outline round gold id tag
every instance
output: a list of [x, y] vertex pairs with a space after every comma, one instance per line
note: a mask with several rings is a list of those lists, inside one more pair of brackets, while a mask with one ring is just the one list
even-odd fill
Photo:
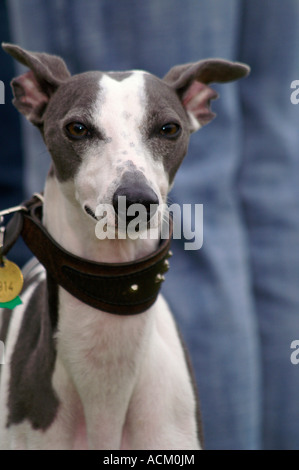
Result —
[[20, 293], [22, 289], [23, 285], [23, 275], [19, 267], [14, 263], [6, 259], [3, 259], [3, 266], [0, 266], [0, 302], [9, 302], [17, 297]]

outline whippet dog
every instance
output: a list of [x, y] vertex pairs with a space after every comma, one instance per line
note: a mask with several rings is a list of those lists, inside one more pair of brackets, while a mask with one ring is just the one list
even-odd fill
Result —
[[[165, 204], [176, 173], [187, 151], [190, 134], [209, 122], [215, 115], [210, 108], [210, 102], [218, 95], [209, 85], [213, 82], [224, 83], [247, 76], [249, 69], [246, 65], [219, 59], [210, 59], [173, 67], [162, 80], [144, 71], [108, 72], [92, 71], [71, 76], [63, 60], [57, 56], [27, 51], [15, 45], [4, 44], [3, 49], [30, 70], [12, 81], [15, 106], [41, 133], [52, 158], [52, 163], [43, 192], [43, 205], [36, 197], [24, 210], [22, 235], [38, 260], [27, 267], [21, 299], [23, 303], [12, 310], [2, 310], [0, 318], [2, 325], [0, 338], [5, 346], [5, 362], [1, 371], [0, 406], [0, 449], [200, 449], [196, 394], [183, 346], [170, 310], [158, 290], [168, 267], [169, 245], [157, 237], [145, 236], [150, 227], [160, 234], [163, 217], [155, 217], [159, 206]], [[132, 217], [124, 218], [135, 202], [145, 208], [146, 219], [138, 237], [127, 229]], [[105, 217], [105, 236], [95, 234]], [[119, 210], [120, 197], [125, 198], [125, 210]], [[124, 222], [120, 228], [119, 215]], [[100, 212], [104, 204], [105, 214]]]

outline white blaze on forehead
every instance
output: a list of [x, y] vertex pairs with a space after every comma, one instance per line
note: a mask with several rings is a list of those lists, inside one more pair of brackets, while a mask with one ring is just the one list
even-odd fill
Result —
[[140, 130], [140, 126], [144, 118], [144, 114], [146, 105], [146, 99], [144, 83], [144, 76], [145, 72], [139, 71], [134, 71], [128, 77], [121, 80], [112, 79], [109, 75], [104, 75], [100, 81], [100, 94], [95, 111], [95, 118], [97, 127], [103, 130], [105, 137], [110, 138], [113, 147], [113, 143], [118, 146], [118, 150], [121, 150], [119, 146], [122, 142], [125, 147], [133, 148], [131, 143], [138, 144], [141, 137]]

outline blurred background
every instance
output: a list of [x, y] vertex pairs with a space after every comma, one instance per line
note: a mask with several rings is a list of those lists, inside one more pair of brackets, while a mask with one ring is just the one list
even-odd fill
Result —
[[[27, 49], [62, 55], [72, 73], [95, 69], [108, 70], [144, 69], [163, 77], [172, 66], [209, 57], [219, 57], [248, 63], [251, 67], [251, 76], [239, 82], [215, 86], [221, 97], [212, 106], [218, 118], [192, 136], [187, 157], [177, 175], [170, 201], [182, 204], [204, 204], [204, 246], [198, 251], [184, 251], [184, 240], [173, 241], [174, 254], [163, 292], [171, 306], [190, 351], [198, 386], [207, 449], [299, 449], [299, 367], [290, 362], [291, 342], [299, 338], [299, 131], [299, 107], [291, 103], [291, 82], [299, 78], [299, 2], [295, 0], [173, 0], [51, 0], [7, 0], [0, 3], [0, 41], [16, 43]], [[0, 105], [1, 152], [0, 157], [0, 210], [20, 203], [34, 192], [42, 190], [50, 159], [38, 131], [21, 117], [11, 104], [10, 80], [25, 70], [0, 50], [0, 79], [5, 85], [5, 104]], [[11, 259], [23, 265], [31, 255], [22, 242], [18, 242], [10, 254]]]

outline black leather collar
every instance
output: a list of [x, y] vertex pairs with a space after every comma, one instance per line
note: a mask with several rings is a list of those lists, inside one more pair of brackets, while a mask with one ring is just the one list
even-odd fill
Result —
[[168, 259], [171, 255], [170, 248], [172, 229], [172, 222], [170, 217], [170, 232], [169, 239], [162, 240], [157, 250], [150, 255], [132, 262], [120, 263], [100, 263], [86, 260], [72, 254], [57, 244], [42, 224], [42, 201], [34, 196], [30, 200], [22, 204], [23, 210], [16, 213], [7, 225], [5, 234], [3, 254], [7, 253], [20, 234], [28, 247], [45, 268], [49, 277], [58, 285], [86, 304], [109, 313], [124, 315], [132, 315], [142, 313], [154, 304], [159, 293], [164, 274], [168, 269]]

